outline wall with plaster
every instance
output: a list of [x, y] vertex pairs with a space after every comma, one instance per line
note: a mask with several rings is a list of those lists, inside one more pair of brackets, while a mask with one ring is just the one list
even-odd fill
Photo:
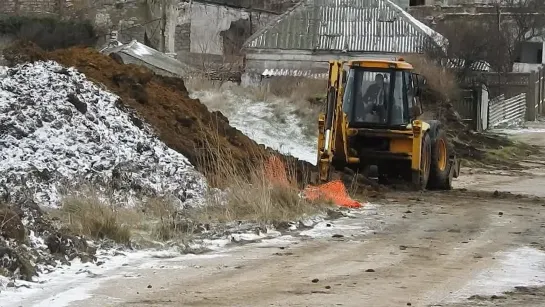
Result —
[[243, 9], [232, 8], [223, 6], [200, 3], [193, 3], [191, 10], [189, 12], [189, 18], [178, 18], [190, 21], [190, 38], [189, 51], [193, 53], [201, 53], [219, 55], [224, 55], [224, 37], [221, 32], [227, 31], [231, 28], [232, 24], [242, 21], [247, 21], [245, 26], [248, 33], [253, 33], [258, 28], [267, 23], [274, 15], [262, 12], [249, 12]]

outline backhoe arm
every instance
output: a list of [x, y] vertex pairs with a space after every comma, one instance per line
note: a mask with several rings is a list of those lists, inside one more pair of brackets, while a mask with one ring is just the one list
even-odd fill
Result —
[[342, 71], [342, 62], [338, 61], [331, 61], [329, 64], [329, 73], [327, 97], [327, 102], [326, 113], [320, 115], [319, 122], [318, 160], [319, 175], [320, 181], [325, 181], [329, 180], [329, 176], [331, 164], [334, 153], [335, 143], [337, 131], [336, 132], [338, 118], [341, 114], [341, 108], [338, 97], [340, 82]]

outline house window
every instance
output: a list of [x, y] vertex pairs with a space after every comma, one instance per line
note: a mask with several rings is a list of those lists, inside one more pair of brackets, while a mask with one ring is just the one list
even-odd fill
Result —
[[539, 49], [537, 52], [537, 62], [535, 63], [542, 63], [543, 61], [543, 49]]
[[420, 6], [425, 5], [425, 0], [410, 0], [410, 1], [409, 5], [412, 6]]

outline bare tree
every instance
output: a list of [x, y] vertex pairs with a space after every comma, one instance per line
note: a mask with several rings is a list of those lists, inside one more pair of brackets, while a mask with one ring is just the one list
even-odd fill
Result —
[[487, 61], [496, 72], [509, 72], [520, 55], [520, 48], [522, 43], [536, 38], [545, 38], [545, 0], [497, 0], [493, 2], [494, 13], [486, 15], [466, 16], [462, 19], [442, 21], [436, 26], [436, 30], [448, 39], [449, 43], [445, 51], [436, 47], [427, 49], [427, 53], [434, 58], [441, 57], [463, 61], [462, 74], [466, 74], [473, 64], [480, 61]]
[[497, 0], [494, 5], [496, 13], [495, 21], [497, 26], [496, 41], [501, 42], [501, 48], [496, 52], [504, 52], [503, 57], [503, 63], [497, 63], [499, 70], [504, 71], [509, 71], [520, 54], [521, 43], [538, 38], [545, 39], [545, 1], [541, 0]]

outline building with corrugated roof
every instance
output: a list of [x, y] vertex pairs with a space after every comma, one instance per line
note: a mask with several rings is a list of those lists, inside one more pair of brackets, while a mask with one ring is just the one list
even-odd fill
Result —
[[265, 72], [270, 75], [278, 72], [283, 75], [316, 76], [328, 71], [327, 61], [334, 59], [348, 59], [358, 57], [366, 57], [394, 59], [403, 54], [422, 53], [424, 45], [430, 42], [441, 46], [446, 41], [441, 35], [413, 17], [399, 6], [390, 0], [305, 0], [274, 20], [251, 36], [244, 44], [246, 55], [245, 69], [248, 83], [252, 77], [260, 76]]

